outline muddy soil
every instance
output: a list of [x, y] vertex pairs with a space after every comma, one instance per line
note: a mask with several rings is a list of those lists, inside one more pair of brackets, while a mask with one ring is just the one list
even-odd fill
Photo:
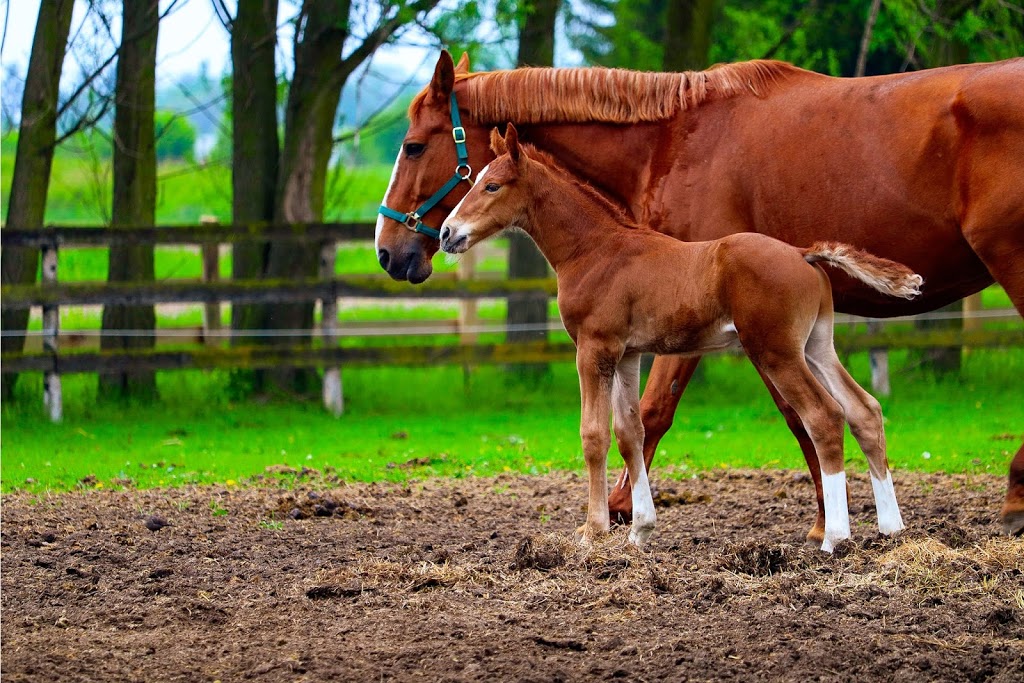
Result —
[[895, 474], [908, 531], [895, 540], [878, 538], [867, 477], [851, 476], [854, 539], [829, 557], [801, 543], [813, 517], [813, 489], [805, 474], [774, 472], [719, 472], [700, 479], [659, 482], [658, 531], [643, 552], [627, 546], [623, 528], [585, 552], [572, 542], [572, 530], [583, 520], [585, 481], [572, 474], [368, 485], [304, 479], [293, 488], [199, 488], [168, 491], [78, 492], [42, 498], [10, 494], [2, 499], [2, 675], [5, 681], [386, 681], [765, 680], [1024, 681], [1024, 541], [999, 536], [995, 520], [1005, 485], [996, 477]]

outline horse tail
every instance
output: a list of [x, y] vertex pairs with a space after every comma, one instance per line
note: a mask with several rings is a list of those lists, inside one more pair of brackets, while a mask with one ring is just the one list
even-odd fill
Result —
[[806, 249], [801, 250], [805, 260], [809, 263], [826, 262], [838, 268], [854, 278], [881, 292], [897, 297], [912, 299], [920, 294], [920, 288], [923, 283], [923, 278], [901, 263], [875, 256], [846, 244], [835, 242], [819, 242]]

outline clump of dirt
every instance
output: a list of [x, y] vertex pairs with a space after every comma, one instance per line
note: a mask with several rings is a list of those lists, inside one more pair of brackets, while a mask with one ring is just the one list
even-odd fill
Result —
[[719, 566], [725, 570], [755, 576], [768, 576], [775, 575], [787, 570], [800, 561], [793, 547], [785, 544], [768, 544], [761, 541], [746, 541], [733, 544], [726, 549], [721, 559]]
[[524, 538], [516, 550], [511, 566], [514, 570], [536, 569], [542, 571], [547, 571], [563, 566], [571, 554], [564, 537], [546, 535], [541, 536]]
[[583, 521], [584, 483], [574, 474], [412, 482], [404, 484], [345, 484], [326, 471], [320, 476], [298, 472], [267, 472], [267, 488], [82, 491], [42, 496], [3, 496], [0, 675], [10, 681], [232, 680], [285, 681], [308, 680], [802, 680], [821, 679], [928, 681], [1024, 681], [1024, 542], [999, 535], [996, 516], [1006, 486], [1002, 477], [897, 474], [896, 486], [908, 531], [894, 538], [878, 536], [867, 475], [850, 474], [854, 538], [827, 555], [802, 543], [814, 516], [813, 489], [786, 472], [712, 472], [694, 480], [660, 482], [665, 492], [654, 537], [642, 550], [627, 544], [628, 527], [581, 547], [573, 531]]

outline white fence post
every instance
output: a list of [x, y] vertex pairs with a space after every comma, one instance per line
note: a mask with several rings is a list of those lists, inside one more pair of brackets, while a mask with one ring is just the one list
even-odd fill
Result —
[[[886, 397], [891, 394], [888, 350], [883, 348], [872, 348], [869, 352], [872, 388], [875, 394]], [[867, 322], [867, 332], [872, 333], [883, 331], [881, 321], [872, 319]]]
[[[43, 350], [51, 354], [53, 361], [53, 369], [44, 372], [44, 392], [43, 401], [52, 422], [60, 422], [62, 418], [62, 391], [61, 380], [57, 366], [58, 341], [59, 329], [59, 307], [55, 305], [46, 305], [42, 307], [43, 339]], [[56, 284], [58, 277], [58, 252], [56, 243], [42, 248], [42, 280], [44, 284]]]
[[[327, 365], [324, 369], [322, 392], [324, 406], [337, 417], [342, 416], [344, 409], [343, 389], [340, 368], [336, 365]], [[337, 343], [337, 333], [338, 311], [336, 298], [332, 296], [321, 300], [322, 316], [321, 332], [324, 348], [333, 348]], [[322, 280], [329, 280], [335, 277], [336, 252], [336, 242], [332, 240], [326, 240], [321, 244], [320, 255], [320, 266], [319, 275]]]

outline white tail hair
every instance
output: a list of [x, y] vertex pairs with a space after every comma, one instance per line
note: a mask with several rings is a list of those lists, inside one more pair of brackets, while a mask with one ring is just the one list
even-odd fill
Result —
[[833, 242], [819, 242], [803, 250], [804, 258], [808, 263], [827, 262], [876, 290], [899, 298], [912, 299], [920, 295], [923, 278], [902, 264], [876, 256], [843, 243]]

